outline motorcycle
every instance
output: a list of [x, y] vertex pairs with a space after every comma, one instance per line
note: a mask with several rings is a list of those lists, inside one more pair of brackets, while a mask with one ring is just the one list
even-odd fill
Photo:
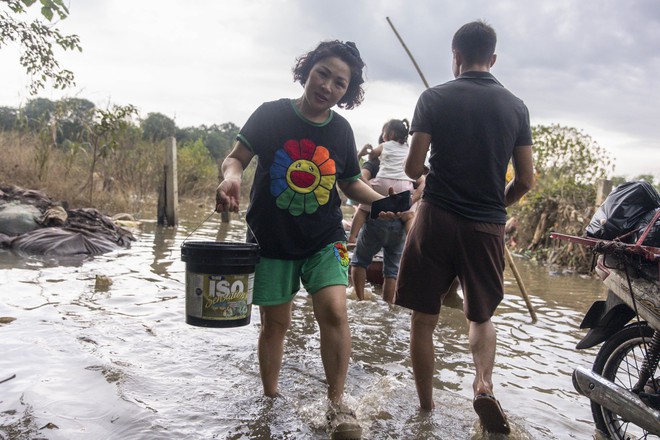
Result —
[[642, 245], [648, 233], [660, 216], [659, 211], [634, 244], [627, 244], [617, 240], [607, 240], [554, 233], [550, 237], [575, 243], [592, 248], [595, 255], [594, 270], [608, 289], [606, 299], [594, 302], [584, 317], [579, 328], [590, 329], [575, 348], [582, 349], [594, 347], [602, 343], [591, 368], [578, 367], [574, 370], [572, 378], [576, 391], [590, 399], [593, 418], [597, 429], [615, 439], [637, 439], [660, 438], [660, 379], [658, 367], [660, 359], [660, 248]]

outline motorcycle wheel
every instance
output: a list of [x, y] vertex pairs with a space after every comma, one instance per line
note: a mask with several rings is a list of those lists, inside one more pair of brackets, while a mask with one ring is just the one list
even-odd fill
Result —
[[[645, 356], [644, 346], [648, 347], [654, 330], [645, 323], [637, 324], [627, 326], [609, 338], [600, 349], [593, 365], [593, 371], [616, 384], [631, 391], [638, 379], [640, 369]], [[597, 429], [610, 435], [614, 439], [643, 439], [658, 438], [639, 427], [624, 420], [620, 416], [591, 401], [592, 413]], [[651, 377], [658, 377], [655, 371]]]

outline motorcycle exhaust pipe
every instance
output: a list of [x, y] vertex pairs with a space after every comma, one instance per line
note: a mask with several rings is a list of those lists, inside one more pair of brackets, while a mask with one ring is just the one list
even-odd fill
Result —
[[573, 371], [573, 383], [576, 391], [605, 408], [619, 415], [625, 420], [638, 426], [656, 435], [660, 435], [660, 412], [653, 409], [648, 406], [636, 395], [622, 387], [613, 383], [590, 370], [583, 367], [579, 367]]

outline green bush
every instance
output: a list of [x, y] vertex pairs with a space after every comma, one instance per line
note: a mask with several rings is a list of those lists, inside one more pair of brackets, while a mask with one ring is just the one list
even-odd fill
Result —
[[570, 267], [583, 272], [589, 269], [592, 255], [580, 246], [550, 238], [552, 231], [572, 235], [583, 236], [585, 228], [595, 211], [597, 181], [608, 177], [614, 168], [608, 153], [589, 136], [575, 128], [556, 125], [547, 126], [540, 125], [532, 127], [534, 143], [533, 149], [535, 173], [535, 186], [520, 203], [510, 208], [508, 213], [516, 219], [515, 245], [519, 251], [525, 252], [538, 261]]
[[202, 141], [199, 139], [193, 142], [185, 142], [178, 150], [177, 166], [178, 172], [178, 189], [181, 196], [191, 195], [196, 196], [208, 196], [213, 194], [217, 185], [218, 177], [218, 169], [215, 161], [212, 157], [209, 151]]

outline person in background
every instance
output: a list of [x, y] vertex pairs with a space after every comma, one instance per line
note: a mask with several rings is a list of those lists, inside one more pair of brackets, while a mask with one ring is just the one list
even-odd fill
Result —
[[[378, 172], [380, 164], [380, 161], [378, 157], [373, 157], [372, 154], [373, 148], [371, 144], [365, 144], [358, 153], [358, 157], [360, 164], [362, 180], [368, 183], [371, 178], [376, 176]], [[346, 199], [346, 204], [354, 209], [353, 215], [352, 215], [350, 220], [343, 219], [342, 224], [345, 230], [350, 232], [355, 216], [359, 211], [359, 204], [350, 199]], [[355, 239], [347, 241], [347, 246], [350, 250], [355, 244]], [[380, 144], [382, 136], [378, 138]], [[362, 159], [367, 155], [367, 160]]]
[[[364, 181], [367, 182], [376, 176], [379, 170], [380, 166], [380, 159], [373, 154], [373, 148], [371, 144], [365, 144], [361, 150], [358, 154], [358, 156], [362, 161], [361, 157], [367, 156], [367, 160], [361, 163], [361, 176]], [[382, 134], [379, 138], [379, 144], [382, 143]]]
[[[408, 190], [414, 192], [415, 182], [405, 175], [403, 165], [408, 152], [407, 138], [408, 134], [408, 120], [404, 120], [391, 119], [383, 127], [379, 145], [369, 153], [370, 160], [379, 159], [378, 175], [372, 174], [368, 169], [366, 173], [371, 174], [371, 179], [366, 179], [376, 191], [386, 196], [391, 188], [396, 193]], [[348, 244], [355, 243], [359, 232], [367, 220], [370, 209], [370, 204], [361, 204], [354, 216], [349, 235]], [[412, 210], [401, 214], [401, 220], [405, 226], [405, 231], [409, 230], [414, 213]], [[365, 167], [363, 166], [362, 173], [365, 177]]]
[[264, 394], [270, 397], [279, 396], [278, 381], [283, 360], [284, 340], [292, 318], [292, 302], [302, 283], [311, 297], [314, 313], [320, 332], [320, 351], [328, 387], [329, 408], [327, 414], [333, 439], [361, 438], [361, 429], [353, 413], [342, 401], [351, 348], [346, 302], [348, 255], [342, 223], [341, 201], [337, 187], [350, 198], [362, 203], [370, 203], [383, 197], [361, 180], [353, 132], [347, 120], [332, 110], [334, 106], [351, 110], [363, 100], [363, 62], [353, 42], [327, 41], [297, 59], [292, 76], [305, 88], [298, 99], [282, 99], [262, 104], [249, 118], [238, 135], [234, 147], [222, 164], [223, 179], [216, 191], [217, 211], [239, 212], [240, 186], [243, 172], [255, 155], [259, 157], [246, 217], [249, 228], [248, 240], [260, 245], [260, 260], [255, 269], [253, 303], [259, 306], [261, 321], [258, 345], [259, 365]]
[[[438, 320], [442, 297], [457, 276], [464, 295], [464, 308], [469, 328], [469, 344], [476, 372], [473, 384], [473, 406], [487, 432], [507, 433], [511, 430], [506, 416], [493, 394], [492, 378], [496, 348], [496, 332], [491, 318], [503, 297], [504, 243], [504, 227], [506, 220], [506, 207], [520, 199], [533, 186], [532, 140], [528, 110], [522, 101], [502, 86], [489, 71], [495, 62], [496, 32], [482, 20], [464, 24], [455, 34], [452, 41], [452, 68], [455, 80], [427, 89], [418, 99], [411, 127], [412, 140], [405, 166], [406, 174], [413, 180], [422, 175], [424, 160], [430, 147], [430, 171], [427, 175], [423, 197], [404, 247], [396, 291], [396, 304], [412, 309], [410, 343], [412, 366], [421, 409], [428, 411], [433, 410], [434, 333]], [[506, 185], [506, 171], [509, 160], [513, 160], [515, 177]]]
[[[382, 250], [383, 260], [382, 271], [383, 275], [382, 296], [387, 303], [393, 304], [400, 260], [406, 236], [406, 225], [400, 221], [379, 219], [367, 219], [358, 234], [356, 246], [351, 259], [351, 282], [355, 290], [357, 300], [366, 300], [365, 289], [368, 269], [376, 254]], [[411, 210], [401, 215], [414, 213], [423, 192], [425, 176], [423, 175], [418, 180], [411, 197]], [[456, 291], [455, 285], [450, 299], [456, 304], [461, 301]]]

